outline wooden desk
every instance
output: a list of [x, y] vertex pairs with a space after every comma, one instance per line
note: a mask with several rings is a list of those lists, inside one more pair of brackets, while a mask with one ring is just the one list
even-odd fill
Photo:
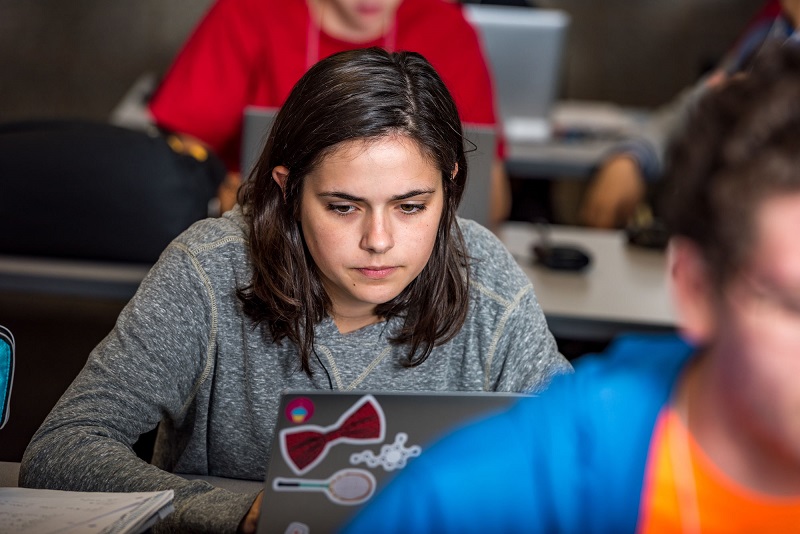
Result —
[[624, 232], [559, 226], [549, 226], [552, 244], [576, 244], [587, 250], [593, 261], [583, 272], [554, 271], [534, 264], [531, 245], [540, 238], [535, 226], [529, 223], [509, 222], [501, 228], [501, 238], [533, 283], [536, 295], [554, 335], [570, 339], [587, 340], [607, 340], [624, 331], [660, 332], [674, 330], [676, 320], [669, 296], [666, 274], [666, 256], [663, 252], [628, 246]]
[[540, 142], [522, 143], [509, 142], [506, 163], [507, 172], [516, 177], [522, 178], [571, 179], [584, 180], [588, 179], [594, 169], [618, 142], [607, 139], [564, 141], [554, 139]]
[[642, 136], [651, 125], [652, 112], [639, 108], [623, 108], [607, 102], [581, 101], [560, 101], [554, 105], [551, 117], [554, 133], [550, 139], [535, 141], [515, 141], [513, 136], [507, 135], [507, 148], [506, 167], [509, 173], [519, 178], [574, 179], [584, 180], [589, 178], [594, 169], [623, 139]]
[[18, 487], [18, 479], [20, 464], [16, 462], [0, 462], [0, 487]]

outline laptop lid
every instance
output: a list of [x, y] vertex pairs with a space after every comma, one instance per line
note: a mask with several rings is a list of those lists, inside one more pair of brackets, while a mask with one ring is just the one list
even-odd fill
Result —
[[460, 217], [471, 219], [486, 227], [491, 225], [490, 217], [491, 173], [496, 153], [496, 134], [493, 127], [464, 124], [465, 147], [468, 169], [466, 185], [458, 211]]
[[247, 106], [244, 111], [243, 119], [240, 164], [243, 179], [247, 179], [252, 171], [262, 152], [278, 111], [278, 108], [263, 107], [255, 106]]
[[336, 532], [398, 472], [438, 439], [457, 427], [507, 408], [520, 395], [495, 393], [374, 393], [302, 391], [283, 393], [266, 478], [258, 534], [313, 533]]
[[496, 96], [505, 136], [510, 142], [539, 141], [545, 140], [551, 135], [550, 112], [558, 93], [564, 45], [570, 20], [568, 14], [560, 10], [486, 5], [464, 5], [464, 13], [480, 35], [493, 77]]
[[[490, 225], [490, 207], [489, 198], [491, 186], [491, 171], [495, 153], [495, 131], [490, 127], [465, 124], [464, 129], [466, 154], [468, 161], [468, 175], [466, 187], [458, 213], [461, 217], [472, 219], [485, 226]], [[270, 130], [277, 114], [278, 109], [253, 106], [249, 106], [244, 111], [242, 139], [241, 166], [243, 177], [247, 178], [258, 160], [265, 145]]]

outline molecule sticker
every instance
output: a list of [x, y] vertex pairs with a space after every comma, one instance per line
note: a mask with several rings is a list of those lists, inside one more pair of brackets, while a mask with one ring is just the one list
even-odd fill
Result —
[[368, 467], [374, 468], [379, 466], [383, 467], [385, 471], [392, 471], [398, 469], [402, 469], [406, 466], [408, 458], [419, 456], [421, 452], [421, 448], [417, 445], [406, 448], [405, 445], [408, 439], [408, 434], [401, 432], [396, 435], [394, 443], [390, 445], [385, 445], [381, 446], [380, 454], [376, 455], [370, 450], [366, 450], [360, 453], [355, 453], [350, 456], [350, 463], [354, 465], [365, 462]]

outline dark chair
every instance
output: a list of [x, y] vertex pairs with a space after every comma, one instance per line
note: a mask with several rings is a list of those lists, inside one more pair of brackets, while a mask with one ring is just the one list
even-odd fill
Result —
[[169, 242], [192, 223], [208, 215], [208, 206], [224, 176], [224, 166], [212, 155], [203, 163], [190, 156], [175, 154], [162, 136], [100, 123], [81, 121], [30, 121], [0, 125], [0, 254], [88, 260], [153, 263]]

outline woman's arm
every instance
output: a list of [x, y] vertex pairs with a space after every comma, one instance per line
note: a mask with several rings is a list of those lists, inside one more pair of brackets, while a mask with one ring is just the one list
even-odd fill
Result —
[[203, 531], [234, 531], [255, 497], [217, 489], [204, 481], [189, 481], [138, 459], [131, 447], [140, 435], [154, 428], [164, 418], [175, 424], [184, 423], [195, 415], [194, 397], [207, 378], [215, 349], [212, 326], [214, 319], [209, 294], [188, 254], [173, 243], [145, 279], [137, 293], [121, 314], [115, 327], [91, 354], [86, 365], [34, 436], [23, 457], [20, 474], [21, 486], [81, 491], [149, 491], [173, 489], [175, 512], [158, 527]]

